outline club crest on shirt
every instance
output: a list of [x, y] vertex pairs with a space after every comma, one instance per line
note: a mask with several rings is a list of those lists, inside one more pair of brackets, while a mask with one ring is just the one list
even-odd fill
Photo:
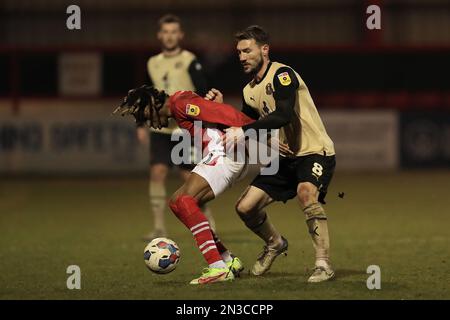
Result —
[[283, 72], [277, 76], [280, 82], [283, 86], [287, 86], [291, 83], [291, 79], [288, 73], [289, 72]]
[[186, 114], [192, 116], [198, 116], [200, 113], [200, 108], [198, 106], [191, 104], [187, 104], [186, 107]]

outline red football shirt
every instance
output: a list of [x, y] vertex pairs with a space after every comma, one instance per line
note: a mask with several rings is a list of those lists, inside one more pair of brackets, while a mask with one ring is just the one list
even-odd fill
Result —
[[209, 165], [215, 165], [219, 159], [225, 155], [225, 149], [221, 141], [221, 137], [224, 133], [223, 130], [228, 127], [241, 127], [255, 121], [228, 104], [213, 102], [205, 99], [190, 91], [178, 91], [169, 98], [169, 106], [172, 116], [180, 127], [189, 131], [192, 138], [195, 130], [194, 121], [202, 121], [201, 131], [195, 134], [201, 134], [202, 151], [203, 157], [208, 157], [203, 163]]

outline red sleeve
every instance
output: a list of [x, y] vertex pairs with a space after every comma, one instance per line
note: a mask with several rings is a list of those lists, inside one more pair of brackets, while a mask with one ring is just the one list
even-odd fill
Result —
[[229, 127], [241, 127], [247, 124], [249, 124], [255, 121], [230, 105], [222, 103], [212, 102], [196, 95], [187, 102], [185, 112], [187, 117], [193, 120], [200, 120], [216, 124], [220, 124]]

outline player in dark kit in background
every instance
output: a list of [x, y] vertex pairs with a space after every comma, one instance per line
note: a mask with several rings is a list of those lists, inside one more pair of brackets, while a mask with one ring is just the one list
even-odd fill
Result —
[[[335, 277], [330, 263], [329, 252], [329, 241], [327, 217], [321, 204], [325, 203], [324, 199], [335, 168], [335, 154], [334, 145], [327, 133], [305, 83], [297, 72], [288, 66], [277, 62], [271, 62], [269, 58], [269, 36], [260, 26], [251, 26], [236, 35], [239, 58], [245, 73], [252, 75], [253, 79], [247, 84], [243, 91], [243, 107], [242, 112], [257, 121], [239, 128], [228, 128], [227, 138], [243, 136], [245, 129], [279, 129], [280, 155], [279, 171], [273, 175], [258, 175], [243, 193], [236, 205], [237, 212], [248, 228], [265, 241], [264, 250], [259, 256], [251, 271], [253, 275], [261, 275], [268, 271], [276, 257], [287, 250], [288, 243], [270, 222], [264, 208], [275, 201], [284, 201], [297, 197], [304, 214], [315, 252], [315, 266], [313, 274], [309, 277], [308, 282], [322, 282]], [[223, 95], [214, 88], [205, 96], [211, 101], [223, 102]], [[280, 147], [284, 144], [288, 144], [287, 150]]]
[[[179, 18], [173, 15], [165, 15], [159, 21], [159, 30], [157, 35], [162, 47], [162, 52], [148, 59], [147, 69], [150, 80], [155, 88], [172, 94], [180, 90], [189, 90], [194, 91], [203, 96], [207, 92], [206, 80], [201, 65], [197, 60], [194, 54], [180, 47], [180, 43], [184, 36]], [[167, 200], [165, 183], [169, 170], [173, 165], [170, 157], [172, 148], [176, 142], [171, 140], [171, 135], [179, 131], [178, 127], [175, 122], [171, 120], [168, 127], [158, 130], [151, 129], [150, 136], [150, 170], [149, 193], [150, 202], [154, 219], [154, 230], [148, 234], [143, 239], [149, 241], [157, 237], [162, 237], [167, 235], [164, 218]], [[148, 143], [149, 134], [147, 128], [142, 126], [137, 129], [138, 140], [143, 144]], [[189, 164], [183, 164], [179, 166], [181, 176], [184, 182], [194, 166]], [[205, 212], [214, 228], [214, 222], [209, 209], [205, 208]]]

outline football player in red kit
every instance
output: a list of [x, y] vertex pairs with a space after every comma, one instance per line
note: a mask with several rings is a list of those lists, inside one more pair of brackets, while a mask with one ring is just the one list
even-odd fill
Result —
[[[233, 256], [214, 234], [207, 219], [200, 208], [205, 203], [215, 198], [236, 181], [243, 177], [245, 173], [245, 161], [234, 161], [226, 156], [225, 148], [222, 142], [223, 130], [229, 127], [240, 127], [255, 121], [229, 105], [206, 100], [191, 91], [179, 91], [170, 96], [149, 86], [143, 86], [129, 91], [121, 106], [116, 109], [113, 113], [128, 114], [133, 115], [138, 123], [144, 123], [153, 128], [161, 128], [167, 126], [169, 118], [174, 118], [181, 129], [187, 129], [192, 136], [200, 133], [202, 140], [203, 158], [192, 171], [186, 182], [172, 196], [168, 204], [177, 217], [192, 233], [200, 250], [208, 265], [201, 276], [191, 281], [191, 284], [205, 284], [232, 280], [243, 268], [243, 264], [238, 258]], [[201, 132], [196, 132], [194, 121], [202, 121]]]

